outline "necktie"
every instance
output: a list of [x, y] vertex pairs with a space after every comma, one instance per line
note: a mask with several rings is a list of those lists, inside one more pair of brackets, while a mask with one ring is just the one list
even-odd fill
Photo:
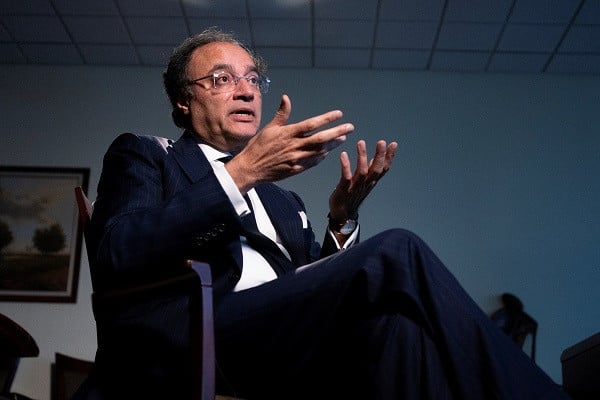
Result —
[[[241, 217], [242, 223], [242, 230], [241, 234], [245, 237], [249, 245], [263, 256], [275, 271], [278, 276], [295, 268], [291, 261], [285, 256], [276, 243], [261, 233], [258, 228], [254, 215], [254, 211], [248, 194], [245, 194], [244, 197], [252, 213], [248, 215]], [[218, 160], [226, 163], [231, 160], [232, 156], [224, 156]]]
[[[294, 266], [289, 259], [285, 256], [276, 243], [261, 233], [258, 229], [254, 215], [254, 211], [250, 214], [242, 217], [242, 235], [246, 237], [248, 244], [262, 255], [274, 269], [278, 276], [286, 272], [294, 269]], [[249, 197], [245, 195], [246, 202], [247, 202], [250, 209], [253, 210]]]

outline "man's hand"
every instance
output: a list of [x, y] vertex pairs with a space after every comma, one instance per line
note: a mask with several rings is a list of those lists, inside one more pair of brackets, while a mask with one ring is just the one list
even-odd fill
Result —
[[354, 125], [347, 123], [318, 131], [325, 126], [340, 119], [343, 115], [341, 111], [337, 110], [332, 111], [306, 119], [297, 123], [286, 125], [291, 112], [291, 103], [288, 95], [283, 95], [278, 111], [272, 120], [248, 142], [247, 146], [226, 165], [228, 171], [238, 186], [241, 192], [245, 193], [253, 187], [262, 182], [274, 182], [300, 173], [316, 165], [324, 159], [330, 151], [338, 146], [346, 140], [346, 135], [354, 131]]
[[357, 165], [353, 174], [352, 172], [348, 154], [343, 151], [340, 156], [341, 170], [341, 179], [329, 198], [330, 217], [333, 221], [342, 222], [358, 213], [358, 208], [377, 183], [387, 172], [390, 168], [398, 146], [397, 142], [391, 142], [388, 146], [384, 140], [379, 140], [376, 145], [375, 155], [369, 163], [368, 160], [366, 144], [362, 139], [357, 144]]

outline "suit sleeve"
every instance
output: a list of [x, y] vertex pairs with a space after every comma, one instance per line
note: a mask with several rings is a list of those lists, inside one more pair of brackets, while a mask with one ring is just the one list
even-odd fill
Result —
[[143, 276], [144, 280], [173, 273], [174, 261], [197, 256], [199, 238], [217, 238], [238, 234], [239, 218], [210, 168], [194, 182], [185, 181], [183, 173], [175, 174], [164, 149], [148, 140], [132, 134], [123, 134], [114, 141], [106, 153], [89, 231], [85, 233], [89, 239], [88, 252], [90, 256], [90, 265], [95, 286], [110, 285], [116, 274], [119, 281], [135, 280], [135, 276]]

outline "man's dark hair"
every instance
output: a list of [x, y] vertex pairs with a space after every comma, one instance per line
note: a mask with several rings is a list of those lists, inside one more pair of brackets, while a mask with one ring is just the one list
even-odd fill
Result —
[[192, 53], [198, 48], [213, 42], [225, 42], [234, 44], [239, 46], [248, 52], [256, 66], [259, 74], [266, 75], [266, 63], [248, 47], [238, 40], [234, 34], [224, 32], [214, 27], [211, 27], [198, 34], [188, 38], [173, 50], [166, 68], [163, 73], [163, 81], [165, 89], [172, 106], [172, 117], [176, 126], [187, 129], [191, 128], [190, 119], [189, 115], [185, 115], [177, 106], [178, 101], [188, 102], [193, 96], [189, 83], [188, 68]]

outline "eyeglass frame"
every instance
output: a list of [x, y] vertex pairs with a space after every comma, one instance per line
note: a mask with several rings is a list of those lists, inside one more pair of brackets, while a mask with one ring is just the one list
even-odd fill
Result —
[[[255, 71], [249, 73], [245, 75], [238, 75], [228, 71], [220, 70], [206, 76], [194, 79], [187, 81], [187, 84], [198, 84], [199, 81], [211, 78], [213, 79], [212, 89], [218, 89], [217, 84], [217, 80], [222, 74], [226, 74], [232, 77], [233, 85], [230, 86], [233, 91], [241, 79], [245, 79], [251, 86], [258, 88], [259, 92], [263, 94], [267, 93], [270, 85], [271, 81], [268, 77], [259, 73]], [[258, 84], [254, 85], [248, 80], [255, 77], [257, 78], [257, 83]]]

